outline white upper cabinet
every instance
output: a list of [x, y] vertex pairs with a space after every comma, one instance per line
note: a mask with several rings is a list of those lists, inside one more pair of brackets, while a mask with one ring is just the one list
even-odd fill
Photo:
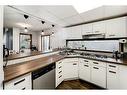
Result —
[[72, 27], [66, 28], [67, 35], [67, 39], [81, 39], [82, 37], [82, 32], [81, 34], [82, 28], [82, 26], [76, 26]]
[[93, 33], [96, 34], [105, 34], [105, 21], [101, 21], [93, 23]]
[[93, 34], [92, 27], [92, 23], [88, 24], [86, 24], [82, 25], [82, 35]]
[[127, 18], [125, 17], [120, 17], [122, 18], [117, 18], [109, 20], [106, 21], [106, 38], [112, 38], [123, 37], [127, 37]]

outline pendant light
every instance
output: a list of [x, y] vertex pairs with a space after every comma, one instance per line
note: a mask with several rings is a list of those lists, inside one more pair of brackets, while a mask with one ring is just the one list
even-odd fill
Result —
[[25, 27], [24, 32], [27, 33], [28, 31], [27, 27]]
[[44, 30], [42, 30], [41, 35], [44, 35]]

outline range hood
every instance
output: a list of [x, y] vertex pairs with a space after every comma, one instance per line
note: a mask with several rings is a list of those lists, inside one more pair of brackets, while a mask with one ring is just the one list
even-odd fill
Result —
[[82, 35], [82, 38], [85, 39], [90, 39], [101, 38], [105, 38], [105, 34], [103, 33], [101, 34], [92, 34]]

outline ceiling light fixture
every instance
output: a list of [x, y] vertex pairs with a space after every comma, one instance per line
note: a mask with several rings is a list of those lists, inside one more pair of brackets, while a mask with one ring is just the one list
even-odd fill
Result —
[[27, 33], [28, 31], [27, 27], [25, 27], [24, 32]]
[[46, 23], [44, 22], [46, 21], [41, 21], [42, 24]]
[[44, 30], [42, 30], [41, 35], [44, 35]]
[[26, 20], [29, 16], [28, 15], [24, 15], [24, 17]]
[[54, 23], [53, 25], [52, 23], [52, 27], [55, 27]]

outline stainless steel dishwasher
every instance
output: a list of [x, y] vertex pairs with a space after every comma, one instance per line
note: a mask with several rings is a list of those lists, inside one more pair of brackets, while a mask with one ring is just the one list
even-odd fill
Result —
[[33, 72], [32, 73], [32, 84], [33, 82], [32, 86], [33, 84], [33, 89], [55, 89], [55, 63], [54, 63], [52, 64], [51, 64], [45, 67], [40, 69]]

